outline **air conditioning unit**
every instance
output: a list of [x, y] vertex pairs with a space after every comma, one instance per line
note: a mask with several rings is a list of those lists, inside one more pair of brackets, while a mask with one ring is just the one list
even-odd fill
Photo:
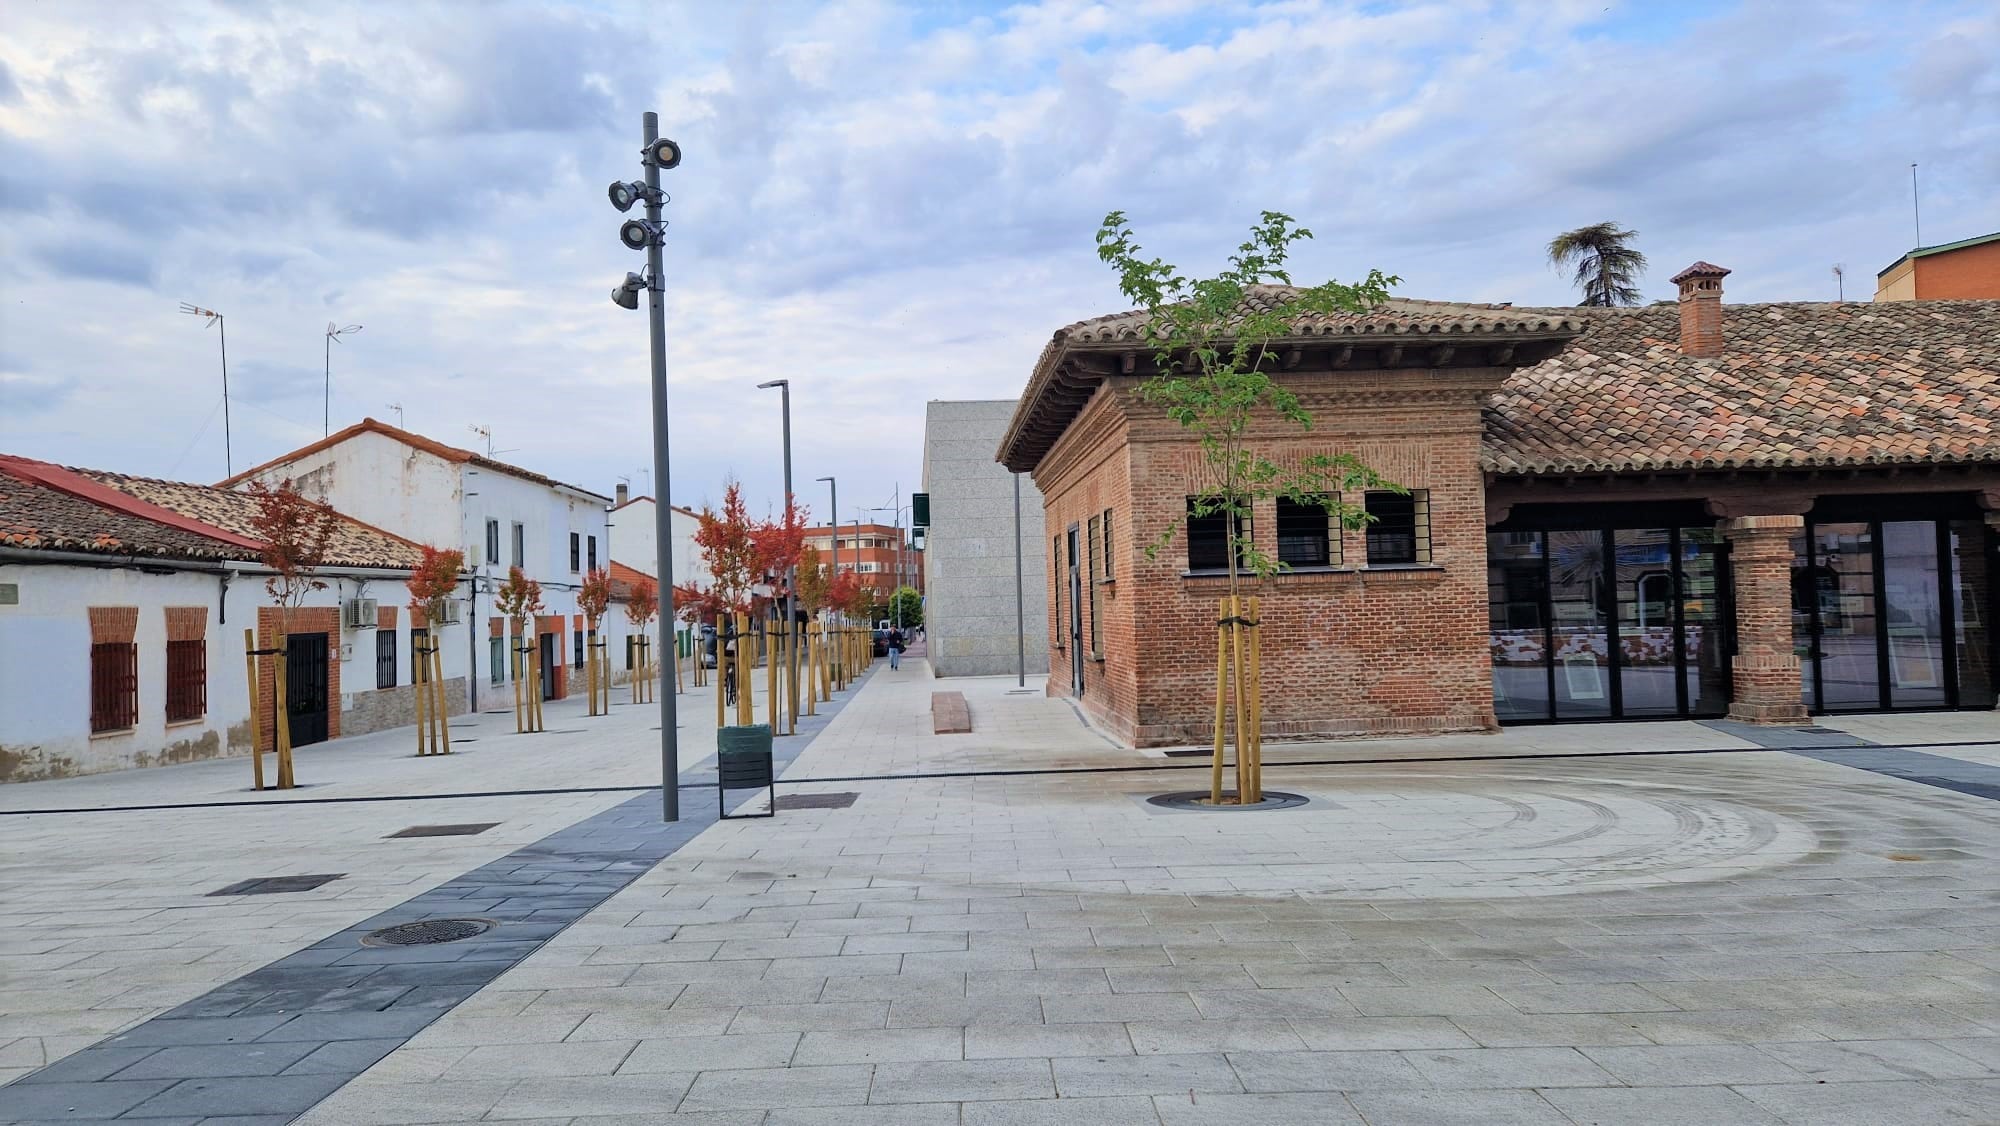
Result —
[[348, 629], [371, 629], [378, 627], [378, 600], [370, 598], [356, 598], [347, 601], [344, 607], [343, 624]]
[[444, 613], [442, 623], [444, 625], [455, 625], [462, 624], [464, 617], [464, 605], [460, 600], [453, 599], [445, 602], [443, 606]]

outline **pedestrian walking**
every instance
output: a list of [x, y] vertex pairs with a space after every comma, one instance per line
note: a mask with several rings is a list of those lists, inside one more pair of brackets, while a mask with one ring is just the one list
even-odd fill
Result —
[[901, 630], [893, 627], [888, 632], [887, 646], [891, 670], [896, 670], [900, 668], [900, 658], [904, 644], [904, 639]]

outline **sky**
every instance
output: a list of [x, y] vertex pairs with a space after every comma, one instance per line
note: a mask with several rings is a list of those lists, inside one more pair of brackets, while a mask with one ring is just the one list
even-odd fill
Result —
[[[372, 416], [475, 449], [538, 471], [609, 495], [620, 481], [653, 495], [646, 317], [612, 305], [609, 290], [643, 259], [620, 244], [606, 185], [639, 176], [640, 113], [652, 108], [686, 156], [665, 178], [672, 499], [699, 508], [736, 477], [756, 515], [782, 507], [779, 398], [757, 382], [792, 380], [794, 487], [817, 520], [828, 511], [823, 475], [839, 478], [842, 521], [919, 488], [926, 400], [1016, 397], [1054, 329], [1127, 307], [1091, 239], [1107, 210], [1125, 210], [1146, 248], [1195, 273], [1213, 271], [1263, 209], [1288, 212], [1316, 234], [1294, 261], [1300, 282], [1399, 274], [1402, 296], [1549, 305], [1577, 300], [1542, 250], [1556, 232], [1608, 219], [1638, 231], [1647, 300], [1672, 297], [1671, 275], [1697, 258], [1728, 266], [1727, 301], [1832, 300], [1841, 264], [1848, 298], [1867, 300], [1876, 273], [1916, 243], [1909, 165], [1918, 163], [1923, 243], [2000, 231], [2000, 7], [1989, 0], [1880, 3], [1331, 2], [755, 3], [312, 3], [0, 0], [0, 452], [145, 475], [210, 482], [315, 439], [330, 355], [332, 428]], [[227, 454], [217, 332], [180, 302], [222, 311], [230, 359]], [[363, 327], [329, 346], [328, 323]]]

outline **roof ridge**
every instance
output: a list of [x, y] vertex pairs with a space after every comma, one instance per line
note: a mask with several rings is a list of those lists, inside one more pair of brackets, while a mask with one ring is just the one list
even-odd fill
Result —
[[246, 470], [232, 475], [217, 484], [217, 488], [229, 488], [255, 475], [332, 447], [360, 433], [375, 433], [455, 463], [471, 463], [540, 483], [570, 490], [608, 501], [612, 499], [583, 488], [562, 482], [549, 476], [386, 423], [365, 415], [361, 421]]
[[[256, 551], [261, 555], [267, 545], [262, 541], [233, 532], [142, 499], [92, 479], [80, 472], [60, 465], [12, 455], [0, 455], [0, 470], [19, 479], [37, 483], [97, 505], [182, 531], [203, 536], [228, 545]], [[186, 484], [161, 480], [165, 484]]]

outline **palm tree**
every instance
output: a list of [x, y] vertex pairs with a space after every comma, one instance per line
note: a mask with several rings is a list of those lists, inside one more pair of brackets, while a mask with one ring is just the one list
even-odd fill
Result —
[[1640, 304], [1640, 294], [1636, 281], [1646, 265], [1645, 255], [1627, 244], [1638, 232], [1619, 228], [1615, 222], [1606, 221], [1562, 233], [1551, 241], [1547, 249], [1550, 262], [1558, 267], [1574, 269], [1574, 284], [1584, 293], [1579, 305], [1603, 307]]

